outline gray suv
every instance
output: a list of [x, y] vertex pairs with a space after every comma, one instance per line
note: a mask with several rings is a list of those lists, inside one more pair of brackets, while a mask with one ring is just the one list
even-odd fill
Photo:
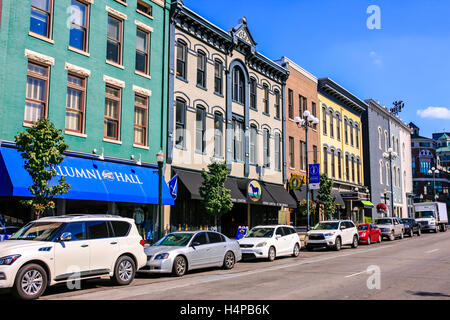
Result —
[[382, 236], [383, 238], [387, 238], [392, 241], [396, 238], [398, 238], [403, 239], [404, 235], [404, 231], [405, 229], [404, 225], [400, 219], [395, 217], [389, 217], [385, 218], [382, 218], [376, 219], [375, 225], [381, 230]]

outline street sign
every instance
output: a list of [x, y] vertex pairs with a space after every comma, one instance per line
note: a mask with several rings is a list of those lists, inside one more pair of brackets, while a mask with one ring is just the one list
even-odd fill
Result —
[[320, 164], [310, 164], [309, 167], [309, 189], [312, 190], [316, 190], [320, 188]]

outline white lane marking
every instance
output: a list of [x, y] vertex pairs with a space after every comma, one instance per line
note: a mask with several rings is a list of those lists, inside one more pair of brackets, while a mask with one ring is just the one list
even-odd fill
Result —
[[425, 252], [429, 254], [432, 253], [439, 251], [439, 249], [435, 249], [433, 250], [427, 251]]
[[346, 276], [345, 277], [345, 278], [349, 278], [355, 276], [365, 273], [367, 273], [367, 271], [364, 271], [356, 273]]

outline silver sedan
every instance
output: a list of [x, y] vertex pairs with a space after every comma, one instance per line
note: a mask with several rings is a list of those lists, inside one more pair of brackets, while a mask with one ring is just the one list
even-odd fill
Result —
[[163, 238], [154, 245], [145, 249], [147, 256], [147, 265], [138, 271], [140, 272], [157, 273], [172, 273], [177, 276], [182, 276], [189, 270], [211, 267], [222, 267], [225, 269], [232, 269], [237, 261], [241, 260], [242, 256], [239, 244], [236, 240], [231, 240], [222, 234], [217, 232], [207, 231], [183, 231], [169, 234]]

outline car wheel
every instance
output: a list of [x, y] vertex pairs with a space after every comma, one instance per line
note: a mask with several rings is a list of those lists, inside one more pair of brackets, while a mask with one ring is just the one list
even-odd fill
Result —
[[402, 230], [400, 237], [400, 239], [404, 239], [404, 233]]
[[410, 232], [410, 237], [412, 238], [414, 235], [414, 233], [412, 229]]
[[367, 245], [371, 245], [371, 238], [372, 237], [368, 236], [367, 243]]
[[128, 256], [120, 256], [115, 265], [114, 271], [114, 275], [112, 277], [112, 281], [117, 285], [121, 286], [130, 284], [133, 280], [135, 276], [136, 272], [136, 267], [134, 262], [132, 258]]
[[389, 237], [390, 242], [391, 241], [394, 241], [395, 239], [394, 231], [392, 231]]
[[187, 264], [186, 259], [182, 256], [177, 256], [174, 261], [173, 266], [173, 271], [172, 271], [175, 276], [179, 277], [183, 276], [186, 272], [187, 268]]
[[351, 247], [353, 248], [357, 248], [358, 246], [358, 237], [356, 236], [354, 236], [353, 241]]
[[300, 253], [300, 247], [298, 243], [296, 243], [294, 247], [292, 256], [294, 257], [298, 257]]
[[25, 300], [33, 300], [39, 298], [44, 292], [47, 286], [47, 275], [44, 269], [40, 265], [36, 264], [28, 264], [21, 268], [18, 273], [15, 280], [13, 291], [14, 295], [18, 298]]
[[276, 257], [276, 252], [274, 247], [273, 246], [269, 248], [268, 255], [268, 260], [270, 261], [274, 261]]
[[421, 236], [421, 230], [419, 229], [417, 233], [417, 236]]
[[334, 250], [337, 251], [341, 250], [342, 245], [341, 238], [339, 237], [337, 237], [335, 241]]
[[233, 252], [232, 251], [228, 251], [224, 257], [223, 268], [227, 270], [233, 269], [233, 268], [235, 264], [235, 256]]
[[381, 243], [383, 238], [381, 234], [379, 234], [378, 239], [378, 243]]

